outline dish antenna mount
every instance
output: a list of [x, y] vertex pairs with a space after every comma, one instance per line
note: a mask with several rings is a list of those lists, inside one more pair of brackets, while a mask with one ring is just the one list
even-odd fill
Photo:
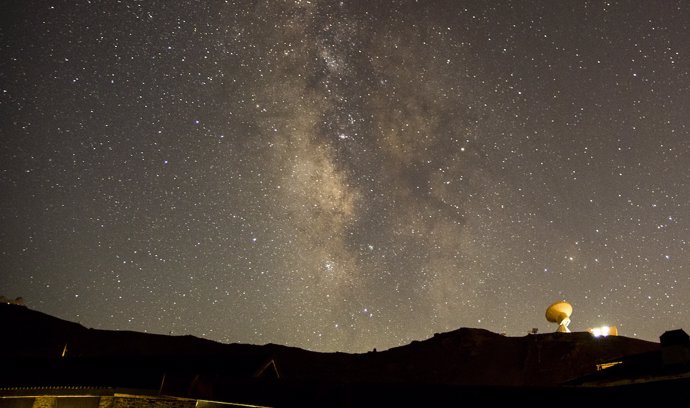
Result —
[[549, 322], [556, 323], [559, 325], [557, 332], [564, 333], [571, 333], [567, 326], [571, 323], [570, 317], [573, 310], [572, 305], [564, 300], [553, 303], [547, 308], [546, 313], [546, 318]]

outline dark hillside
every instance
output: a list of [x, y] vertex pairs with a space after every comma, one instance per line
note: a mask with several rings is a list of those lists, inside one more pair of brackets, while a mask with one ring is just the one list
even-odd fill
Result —
[[[554, 333], [507, 337], [483, 329], [463, 328], [392, 349], [361, 354], [322, 353], [278, 345], [223, 344], [190, 336], [168, 336], [125, 331], [94, 330], [17, 305], [0, 304], [2, 365], [11, 368], [0, 372], [0, 387], [98, 386], [148, 389], [170, 395], [237, 400], [272, 405], [287, 401], [331, 401], [349, 395], [355, 405], [362, 405], [360, 398], [374, 390], [384, 392], [378, 398], [390, 399], [387, 389], [402, 398], [413, 391], [439, 393], [440, 402], [450, 402], [460, 390], [471, 398], [488, 397], [498, 388], [505, 395], [529, 395], [528, 390], [539, 390], [556, 395], [564, 385], [597, 373], [597, 364], [633, 356], [648, 356], [647, 360], [659, 360], [660, 344], [620, 336], [596, 338], [588, 333]], [[578, 395], [594, 392], [566, 385], [565, 391], [579, 389]]]

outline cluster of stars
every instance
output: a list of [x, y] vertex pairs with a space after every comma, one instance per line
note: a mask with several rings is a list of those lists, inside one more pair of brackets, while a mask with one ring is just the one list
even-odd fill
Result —
[[612, 323], [623, 335], [655, 341], [664, 330], [688, 326], [690, 177], [690, 91], [690, 9], [681, 1], [639, 5], [622, 2], [559, 4], [542, 0], [526, 5], [464, 1], [363, 3], [319, 1], [265, 2], [252, 5], [230, 1], [211, 4], [121, 1], [104, 5], [85, 0], [68, 4], [8, 6], [0, 96], [3, 142], [0, 152], [0, 295], [25, 298], [29, 307], [92, 327], [202, 336], [223, 342], [277, 343], [324, 351], [362, 351], [388, 348], [464, 326], [484, 328], [509, 335], [525, 335], [533, 326], [549, 331], [543, 308], [563, 297], [574, 305], [572, 331]]

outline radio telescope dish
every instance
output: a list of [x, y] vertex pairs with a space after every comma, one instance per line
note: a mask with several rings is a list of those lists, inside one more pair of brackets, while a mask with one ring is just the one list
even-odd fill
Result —
[[547, 308], [546, 313], [546, 319], [550, 322], [559, 324], [557, 332], [566, 333], [570, 333], [568, 326], [570, 323], [570, 317], [572, 313], [573, 309], [571, 304], [563, 300], [554, 303]]

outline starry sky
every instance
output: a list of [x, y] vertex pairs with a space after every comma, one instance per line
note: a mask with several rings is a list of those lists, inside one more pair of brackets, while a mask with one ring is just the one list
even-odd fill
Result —
[[12, 1], [3, 1], [0, 51], [0, 295], [24, 298], [28, 307], [90, 327], [203, 337], [222, 342], [277, 343], [319, 351], [361, 352], [398, 346], [462, 327], [479, 327], [514, 337], [557, 329], [543, 317], [547, 305], [564, 298], [573, 305], [571, 331], [607, 324], [616, 325], [621, 335], [655, 341], [665, 330], [690, 327], [690, 5], [684, 1], [133, 1]]

